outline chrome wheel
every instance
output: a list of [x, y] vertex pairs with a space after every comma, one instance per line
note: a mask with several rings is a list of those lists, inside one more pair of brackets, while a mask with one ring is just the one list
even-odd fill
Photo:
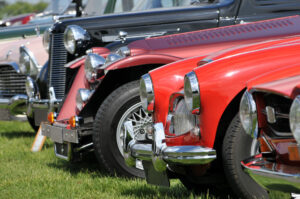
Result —
[[[140, 101], [139, 103], [135, 104], [132, 106], [124, 113], [119, 121], [117, 128], [116, 137], [117, 145], [119, 150], [123, 157], [123, 141], [125, 134], [124, 122], [130, 121], [132, 124], [133, 128], [132, 132], [134, 133], [132, 135], [126, 135], [128, 141], [128, 136], [129, 136], [131, 141], [138, 134], [145, 134], [146, 132], [146, 126], [152, 123], [152, 118], [151, 114], [146, 112], [142, 107], [142, 105]], [[144, 169], [140, 160], [136, 160], [136, 168], [140, 169]]]

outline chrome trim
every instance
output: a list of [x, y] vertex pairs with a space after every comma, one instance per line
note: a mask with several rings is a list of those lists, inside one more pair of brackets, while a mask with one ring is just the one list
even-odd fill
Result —
[[300, 142], [300, 130], [299, 121], [296, 120], [299, 118], [300, 112], [300, 95], [298, 95], [294, 100], [290, 108], [289, 121], [290, 128], [294, 137], [298, 144], [299, 146]]
[[267, 117], [267, 121], [272, 124], [276, 123], [276, 117], [275, 110], [274, 108], [270, 106], [266, 106], [265, 109]]
[[[62, 143], [64, 144], [59, 143], [55, 143], [54, 146], [54, 152], [56, 156], [56, 157], [69, 161], [71, 161], [72, 157], [72, 148], [71, 143]], [[57, 152], [57, 144], [63, 145], [67, 145], [68, 151], [67, 156], [62, 155]]]
[[84, 65], [85, 72], [85, 76], [88, 81], [92, 83], [96, 81], [98, 76], [99, 70], [101, 70], [106, 61], [105, 58], [97, 54], [91, 53], [89, 53], [86, 57], [86, 59]]
[[200, 107], [201, 103], [200, 98], [200, 90], [199, 85], [196, 74], [193, 71], [185, 75], [184, 80], [184, 96], [185, 102], [189, 111], [190, 111], [194, 114], [200, 114]]
[[0, 119], [3, 120], [16, 120], [27, 121], [27, 118], [25, 113], [26, 111], [26, 106], [27, 96], [25, 95], [20, 94], [14, 96], [9, 99], [0, 99]]
[[124, 154], [125, 162], [130, 166], [135, 166], [135, 159], [138, 159], [146, 161], [152, 161], [155, 170], [161, 172], [166, 170], [168, 164], [194, 165], [207, 164], [216, 159], [216, 152], [214, 149], [200, 146], [174, 146], [168, 147], [164, 141], [165, 137], [164, 128], [162, 123], [156, 123], [154, 126], [154, 131], [153, 140], [152, 144], [134, 140], [130, 141], [128, 145], [124, 150]]
[[287, 193], [293, 192], [300, 193], [300, 166], [294, 166], [283, 164], [279, 164], [265, 160], [260, 155], [256, 155], [245, 160], [241, 162], [241, 164], [245, 171], [247, 173], [259, 184], [268, 190], [279, 190], [285, 192], [289, 192]]
[[[246, 133], [250, 135], [253, 138], [257, 138], [258, 134], [258, 124], [257, 115], [256, 104], [253, 98], [252, 94], [247, 91], [246, 90], [242, 97], [240, 104], [239, 110], [239, 115], [241, 122], [242, 125]], [[249, 128], [245, 125], [244, 120], [242, 117], [242, 111], [241, 113], [242, 107], [242, 103], [245, 99], [246, 100], [248, 104], [248, 108], [250, 113], [251, 125]]]
[[22, 45], [19, 50], [20, 50], [20, 57], [22, 53], [23, 52], [28, 55], [30, 60], [31, 60], [33, 64], [33, 68], [29, 68], [31, 69], [28, 71], [26, 71], [26, 75], [35, 76], [36, 76], [41, 68], [42, 67], [38, 64], [37, 60], [34, 55], [26, 46]]
[[140, 97], [142, 105], [143, 108], [148, 111], [148, 106], [151, 102], [155, 100], [154, 90], [153, 85], [151, 78], [152, 77], [148, 74], [146, 74], [142, 76], [140, 80], [140, 90], [139, 88]]

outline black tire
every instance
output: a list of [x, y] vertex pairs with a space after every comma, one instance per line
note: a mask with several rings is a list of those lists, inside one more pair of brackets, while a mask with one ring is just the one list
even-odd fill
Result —
[[38, 131], [39, 127], [40, 126], [36, 126], [34, 120], [34, 118], [28, 117], [27, 118], [30, 125], [34, 130], [36, 133]]
[[253, 139], [248, 135], [244, 131], [241, 125], [238, 113], [232, 121], [227, 129], [225, 137], [223, 143], [222, 152], [222, 156], [225, 175], [229, 184], [234, 192], [238, 198], [260, 198], [269, 198], [266, 190], [265, 190], [259, 185], [248, 175], [244, 172], [241, 166], [241, 161], [251, 156], [250, 152], [251, 150], [251, 146]]
[[126, 111], [131, 107], [136, 104], [140, 103], [139, 92], [139, 81], [135, 81], [126, 84], [120, 87], [111, 93], [104, 101], [98, 110], [95, 119], [93, 129], [93, 141], [96, 155], [98, 160], [109, 173], [113, 175], [116, 174], [120, 176], [129, 177], [139, 177], [144, 178], [144, 171], [140, 169], [129, 167], [126, 165], [123, 157], [118, 147], [116, 139], [117, 129], [118, 124], [121, 118]]

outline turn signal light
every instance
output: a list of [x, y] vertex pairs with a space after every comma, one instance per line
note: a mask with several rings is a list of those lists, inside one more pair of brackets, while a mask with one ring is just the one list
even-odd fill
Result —
[[55, 122], [56, 118], [56, 113], [55, 112], [51, 112], [47, 115], [49, 116], [47, 117], [49, 122], [52, 124]]
[[76, 124], [78, 120], [76, 116], [72, 116], [69, 120], [69, 125], [74, 128], [76, 127]]

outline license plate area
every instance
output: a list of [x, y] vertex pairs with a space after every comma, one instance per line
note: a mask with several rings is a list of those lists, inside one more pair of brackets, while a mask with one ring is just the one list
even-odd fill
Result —
[[71, 160], [72, 156], [72, 147], [71, 143], [54, 143], [54, 147], [55, 155], [59, 158], [69, 161]]
[[143, 166], [146, 178], [147, 183], [154, 185], [169, 187], [170, 186], [170, 182], [166, 171], [162, 172], [158, 172], [155, 170], [153, 165], [152, 162], [148, 161], [143, 161]]

